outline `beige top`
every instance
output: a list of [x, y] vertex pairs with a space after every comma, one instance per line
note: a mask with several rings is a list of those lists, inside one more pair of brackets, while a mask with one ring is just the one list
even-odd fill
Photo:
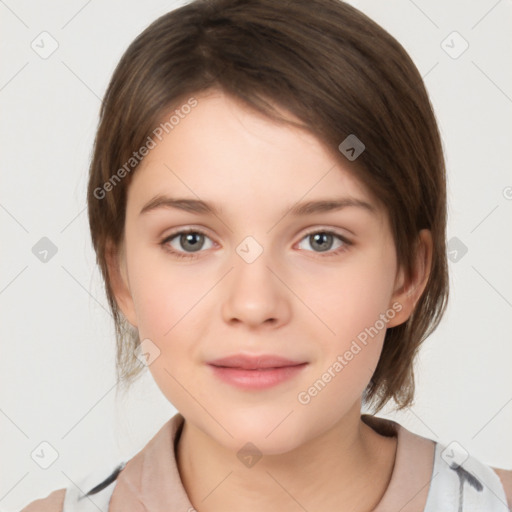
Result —
[[[389, 485], [374, 512], [452, 512], [468, 511], [507, 512], [512, 509], [512, 470], [494, 470], [470, 456], [462, 463], [461, 454], [451, 444], [447, 447], [439, 443], [411, 432], [396, 422], [363, 413], [362, 420], [380, 434], [387, 436], [397, 436], [396, 458]], [[184, 419], [180, 413], [176, 413], [137, 454], [125, 463], [109, 478], [105, 474], [93, 481], [89, 477], [88, 484], [81, 488], [88, 491], [97, 490], [81, 500], [75, 488], [56, 490], [45, 498], [31, 502], [21, 512], [83, 512], [91, 510], [107, 512], [194, 512], [193, 507], [182, 484], [176, 462], [176, 449]]]

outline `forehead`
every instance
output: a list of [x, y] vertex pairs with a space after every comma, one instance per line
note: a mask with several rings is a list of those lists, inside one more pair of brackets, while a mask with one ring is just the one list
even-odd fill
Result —
[[[159, 194], [168, 194], [207, 199], [229, 209], [229, 205], [257, 209], [270, 208], [310, 200], [320, 197], [348, 197], [361, 199], [378, 207], [367, 189], [350, 171], [342, 156], [336, 158], [320, 140], [305, 130], [286, 124], [278, 123], [249, 108], [237, 100], [217, 90], [196, 96], [197, 105], [156, 142], [135, 172], [129, 190], [129, 203], [139, 210], [153, 197]], [[281, 110], [285, 117], [300, 122], [295, 116]]]

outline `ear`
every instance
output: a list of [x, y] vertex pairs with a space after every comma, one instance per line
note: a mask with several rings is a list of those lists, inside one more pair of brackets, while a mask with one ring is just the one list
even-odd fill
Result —
[[[424, 290], [430, 274], [432, 259], [432, 247], [433, 249], [432, 236], [430, 230], [424, 229], [419, 232], [415, 254], [414, 267], [410, 279], [406, 282], [404, 268], [399, 268], [395, 282], [395, 289], [390, 302], [390, 307], [395, 304], [394, 308], [397, 313], [394, 318], [388, 322], [388, 327], [393, 327], [404, 323], [411, 315]], [[397, 304], [401, 305], [400, 311]]]
[[137, 317], [135, 311], [134, 303], [131, 294], [127, 271], [126, 257], [123, 243], [118, 249], [110, 240], [106, 245], [106, 252], [105, 256], [107, 263], [110, 285], [119, 309], [120, 309], [126, 319], [133, 327], [137, 328]]

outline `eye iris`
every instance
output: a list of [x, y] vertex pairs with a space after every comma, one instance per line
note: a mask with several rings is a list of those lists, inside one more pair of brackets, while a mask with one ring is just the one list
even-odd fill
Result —
[[[323, 233], [317, 233], [309, 237], [313, 240], [312, 247], [319, 243], [318, 250], [323, 251], [329, 250], [332, 245], [333, 234]], [[327, 239], [328, 243], [325, 243]]]
[[183, 248], [187, 250], [190, 250], [194, 252], [200, 249], [203, 243], [204, 235], [197, 233], [188, 233], [180, 235], [180, 243]]

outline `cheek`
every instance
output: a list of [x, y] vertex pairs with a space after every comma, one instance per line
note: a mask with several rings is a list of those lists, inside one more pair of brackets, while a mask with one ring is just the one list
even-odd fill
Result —
[[[337, 340], [336, 346], [339, 350], [348, 342], [366, 329], [372, 327], [389, 308], [393, 289], [394, 270], [392, 256], [377, 253], [369, 254], [364, 257], [351, 259], [346, 265], [340, 266], [339, 271], [333, 272], [332, 268], [320, 275], [315, 275], [304, 289], [307, 304], [326, 326], [323, 330], [327, 333], [331, 332], [332, 338]], [[328, 335], [323, 338], [330, 339]]]
[[[139, 335], [141, 340], [148, 339], [155, 345], [150, 345], [158, 354], [147, 367], [151, 375], [164, 396], [179, 410], [190, 408], [190, 392], [198, 376], [194, 372], [193, 362], [197, 359], [198, 344], [194, 341], [204, 336], [199, 318], [208, 316], [204, 309], [206, 303], [200, 300], [208, 290], [204, 280], [188, 277], [186, 273], [179, 273], [175, 269], [153, 267], [137, 276], [133, 292], [139, 325]], [[202, 401], [207, 399], [203, 394], [203, 389], [197, 389], [193, 391], [195, 399]]]
[[316, 352], [318, 359], [313, 377], [308, 384], [311, 388], [311, 394], [305, 389], [306, 394], [304, 401], [310, 400], [314, 407], [329, 407], [329, 404], [338, 404], [338, 409], [358, 398], [370, 380], [379, 360], [388, 323], [394, 316], [394, 310], [390, 310], [394, 272], [393, 261], [393, 253], [387, 254], [376, 252], [354, 260], [336, 272], [330, 272], [321, 276], [315, 275], [315, 286], [312, 280], [305, 296], [308, 304], [323, 322], [316, 322], [317, 328], [322, 329], [323, 335], [310, 333], [311, 339], [317, 340]]
[[201, 278], [201, 274], [189, 267], [166, 262], [165, 255], [153, 254], [158, 250], [164, 252], [162, 248], [149, 251], [134, 251], [130, 279], [133, 301], [139, 323], [140, 334], [150, 338], [154, 337], [163, 341], [170, 339], [186, 324], [189, 329], [194, 323], [201, 306], [201, 299], [208, 291], [211, 286], [206, 279]]
[[308, 379], [297, 395], [297, 401], [307, 414], [323, 416], [327, 421], [334, 421], [341, 415], [345, 414], [353, 403], [358, 400], [371, 379], [380, 358], [387, 326], [381, 315], [391, 320], [393, 316], [388, 307], [390, 294], [387, 286], [377, 284], [374, 279], [368, 279], [366, 284], [362, 278], [363, 274], [351, 273], [338, 282], [331, 282], [325, 293], [309, 296], [312, 302], [322, 303], [323, 311], [321, 317], [329, 327], [322, 336], [311, 337], [317, 342], [316, 352], [317, 360]]
[[156, 355], [147, 367], [164, 395], [177, 407], [185, 407], [190, 398], [179, 383], [187, 386], [198, 377], [192, 373], [193, 367], [192, 362], [198, 359], [198, 345], [195, 340], [206, 338], [207, 334], [204, 320], [211, 317], [211, 312], [207, 311], [212, 299], [207, 295], [212, 286], [211, 280], [204, 278], [190, 267], [166, 264], [165, 259], [140, 250], [132, 253], [133, 262], [137, 261], [130, 270], [130, 285], [138, 322], [139, 336], [141, 340], [150, 340], [150, 347]]

